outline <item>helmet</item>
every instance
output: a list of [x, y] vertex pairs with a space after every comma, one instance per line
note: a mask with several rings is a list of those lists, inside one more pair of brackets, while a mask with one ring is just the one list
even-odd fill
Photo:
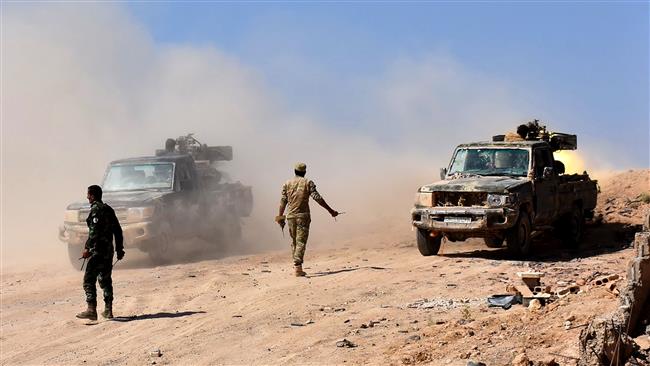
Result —
[[294, 169], [295, 171], [302, 172], [306, 172], [306, 170], [307, 168], [305, 163], [299, 162], [295, 164]]

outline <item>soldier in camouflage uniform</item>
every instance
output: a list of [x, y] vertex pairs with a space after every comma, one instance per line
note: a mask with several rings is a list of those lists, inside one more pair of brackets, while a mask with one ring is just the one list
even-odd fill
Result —
[[[276, 218], [276, 222], [284, 229], [286, 219], [289, 227], [289, 232], [292, 239], [292, 253], [295, 269], [295, 275], [299, 277], [307, 275], [302, 268], [303, 260], [307, 241], [309, 233], [310, 220], [309, 198], [310, 196], [334, 217], [338, 216], [339, 213], [331, 208], [320, 195], [316, 189], [314, 182], [304, 177], [306, 173], [306, 165], [303, 163], [297, 163], [294, 168], [295, 177], [287, 181], [282, 187], [281, 200], [279, 210], [279, 214]], [[288, 208], [286, 216], [284, 214]]]
[[83, 285], [88, 306], [87, 310], [76, 315], [79, 318], [97, 320], [97, 293], [95, 284], [98, 280], [100, 286], [103, 290], [105, 305], [105, 309], [101, 316], [108, 319], [113, 318], [112, 307], [113, 296], [112, 277], [112, 264], [114, 252], [113, 241], [113, 235], [115, 239], [115, 249], [118, 261], [124, 257], [123, 238], [122, 231], [113, 209], [108, 205], [102, 202], [102, 192], [101, 187], [95, 185], [88, 187], [87, 199], [91, 205], [90, 213], [86, 221], [89, 229], [89, 235], [82, 253], [82, 257], [87, 260], [86, 268], [83, 281]]

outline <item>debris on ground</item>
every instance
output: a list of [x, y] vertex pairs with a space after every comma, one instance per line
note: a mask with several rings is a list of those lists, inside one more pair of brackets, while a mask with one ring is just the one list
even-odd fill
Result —
[[352, 348], [357, 347], [357, 345], [350, 341], [344, 338], [336, 342], [336, 346], [342, 348]]

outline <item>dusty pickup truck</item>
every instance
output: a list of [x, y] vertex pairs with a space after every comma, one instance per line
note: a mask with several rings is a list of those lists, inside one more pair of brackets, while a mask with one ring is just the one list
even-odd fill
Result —
[[[179, 144], [184, 149], [170, 152], [159, 151], [157, 156], [124, 159], [111, 162], [107, 167], [102, 186], [104, 192], [102, 200], [112, 206], [123, 229], [125, 249], [136, 248], [148, 254], [155, 264], [162, 264], [171, 261], [174, 255], [182, 252], [184, 248], [173, 248], [178, 239], [200, 237], [214, 244], [216, 248], [238, 242], [241, 235], [241, 218], [249, 216], [252, 210], [253, 200], [251, 187], [238, 183], [228, 183], [211, 163], [218, 160], [232, 160], [232, 151], [231, 147], [208, 147], [204, 145], [190, 146]], [[59, 229], [59, 239], [67, 245], [70, 262], [77, 268], [80, 264], [78, 258], [88, 235], [88, 229], [85, 221], [90, 209], [88, 202], [71, 203], [65, 211], [63, 224]], [[186, 143], [185, 136], [178, 140]], [[194, 160], [199, 157], [207, 160]]]
[[501, 247], [505, 240], [508, 250], [521, 257], [529, 254], [531, 247], [531, 237], [544, 230], [555, 230], [566, 245], [576, 246], [581, 239], [585, 220], [592, 217], [596, 204], [598, 189], [597, 183], [586, 174], [564, 174], [564, 164], [554, 159], [553, 151], [561, 149], [575, 149], [577, 143], [574, 135], [559, 134], [559, 138], [571, 136], [569, 145], [540, 139], [505, 142], [496, 137], [493, 141], [459, 145], [455, 150], [449, 166], [441, 170], [441, 181], [423, 186], [417, 191], [415, 206], [411, 211], [412, 223], [417, 230], [416, 238], [419, 251], [424, 256], [434, 255], [438, 253], [443, 237], [452, 242], [462, 241], [472, 237], [484, 238], [487, 247]]

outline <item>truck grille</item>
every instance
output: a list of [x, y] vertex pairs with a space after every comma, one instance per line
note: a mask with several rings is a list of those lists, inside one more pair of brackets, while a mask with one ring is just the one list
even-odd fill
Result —
[[[114, 210], [117, 218], [120, 223], [123, 223], [127, 218], [127, 209], [125, 208], [118, 208]], [[83, 209], [79, 210], [78, 218], [79, 222], [85, 222], [89, 214], [90, 210], [88, 209]]]
[[122, 223], [126, 221], [127, 217], [127, 209], [125, 208], [118, 209], [120, 208], [116, 209], [114, 209], [116, 216], [119, 222]]
[[475, 206], [480, 206], [482, 207], [487, 206], [487, 193], [483, 192], [436, 192], [435, 197], [435, 201], [434, 206], [464, 206], [468, 207]]

